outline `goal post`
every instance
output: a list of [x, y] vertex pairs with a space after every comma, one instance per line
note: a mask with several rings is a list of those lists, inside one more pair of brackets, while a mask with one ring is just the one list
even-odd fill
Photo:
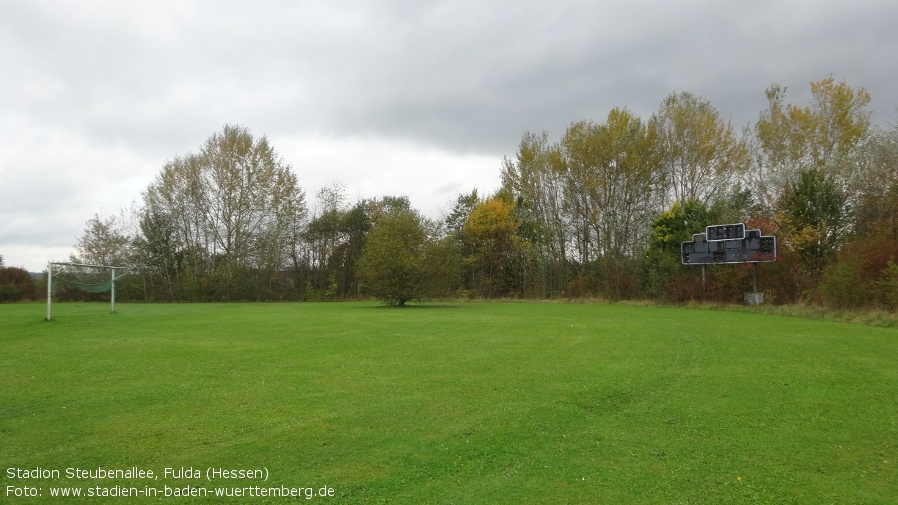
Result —
[[[125, 271], [129, 267], [84, 264], [65, 262], [49, 262], [47, 270], [47, 307], [46, 320], [50, 322], [52, 314], [52, 299], [58, 283], [81, 290], [94, 293], [110, 292], [110, 312], [115, 313], [115, 281], [123, 276], [126, 272], [116, 275], [116, 270]], [[79, 277], [70, 269], [93, 271], [100, 271], [87, 278]], [[110, 273], [108, 278], [104, 279], [102, 271], [108, 269]], [[64, 274], [70, 274], [69, 278], [65, 278]], [[69, 271], [65, 271], [65, 267], [70, 267]], [[58, 267], [54, 274], [54, 266]]]

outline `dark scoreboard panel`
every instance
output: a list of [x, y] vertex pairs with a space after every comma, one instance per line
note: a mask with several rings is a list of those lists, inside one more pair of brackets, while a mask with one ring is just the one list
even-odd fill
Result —
[[740, 239], [745, 238], [746, 231], [744, 223], [740, 223], [736, 224], [716, 225], [706, 227], [706, 240], [713, 241], [732, 239]]
[[681, 246], [682, 263], [692, 265], [730, 263], [766, 262], [776, 261], [776, 238], [772, 236], [762, 236], [760, 230], [745, 230], [744, 223], [734, 225], [723, 225], [707, 226], [705, 234], [695, 234], [691, 242], [683, 242]]

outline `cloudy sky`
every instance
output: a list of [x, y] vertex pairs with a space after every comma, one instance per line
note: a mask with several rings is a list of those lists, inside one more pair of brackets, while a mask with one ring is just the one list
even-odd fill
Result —
[[342, 183], [350, 199], [407, 194], [415, 208], [438, 218], [456, 194], [476, 188], [483, 194], [497, 188], [502, 158], [512, 157], [524, 132], [546, 130], [555, 141], [571, 122], [586, 119], [603, 121], [612, 107], [626, 107], [647, 120], [670, 91], [690, 91], [708, 100], [738, 127], [754, 122], [765, 105], [764, 90], [774, 82], [787, 86], [787, 101], [807, 106], [810, 82], [830, 77], [870, 91], [873, 122], [887, 127], [898, 120], [898, 3], [893, 0], [692, 0], [664, 1], [397, 0], [193, 1], [187, 0], [91, 1], [0, 0], [0, 253], [8, 265], [41, 271], [49, 260], [66, 260], [91, 217], [113, 215], [137, 201], [167, 160], [195, 151], [225, 124], [245, 125], [255, 136], [265, 135], [296, 173], [310, 201], [321, 187]]

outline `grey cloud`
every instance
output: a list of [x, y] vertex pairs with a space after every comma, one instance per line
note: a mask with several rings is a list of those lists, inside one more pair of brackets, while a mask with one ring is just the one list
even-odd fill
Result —
[[[774, 81], [788, 87], [787, 100], [804, 105], [809, 97], [808, 83], [831, 76], [872, 92], [875, 123], [895, 122], [895, 68], [892, 62], [898, 49], [898, 4], [887, 0], [722, 2], [710, 0], [681, 1], [442, 1], [256, 2], [182, 1], [130, 2], [104, 1], [64, 2], [36, 0], [25, 2], [0, 2], [0, 61], [5, 71], [0, 83], [0, 202], [0, 214], [25, 211], [29, 217], [0, 229], [0, 249], [28, 233], [33, 244], [35, 222], [78, 222], [47, 231], [44, 237], [71, 237], [107, 201], [108, 186], [126, 179], [149, 182], [166, 159], [196, 151], [204, 140], [226, 123], [244, 124], [255, 134], [283, 139], [311, 137], [370, 139], [422, 146], [455, 155], [477, 154], [496, 158], [496, 173], [502, 156], [512, 156], [524, 132], [546, 130], [556, 139], [573, 120], [603, 120], [612, 107], [626, 107], [647, 120], [670, 91], [690, 91], [704, 97], [739, 127], [754, 121], [765, 105], [764, 90]], [[27, 199], [12, 187], [54, 190], [49, 200]], [[333, 173], [333, 180], [369, 180], [370, 173]], [[463, 180], [435, 180], [434, 187], [467, 189]], [[364, 159], [346, 165], [370, 166]]]

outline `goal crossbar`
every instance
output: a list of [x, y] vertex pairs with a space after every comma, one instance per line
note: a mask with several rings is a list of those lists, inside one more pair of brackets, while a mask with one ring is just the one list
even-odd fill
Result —
[[53, 266], [67, 266], [81, 268], [109, 269], [111, 273], [110, 284], [110, 292], [111, 294], [110, 309], [111, 314], [115, 312], [115, 280], [125, 275], [124, 273], [116, 278], [116, 270], [126, 270], [130, 267], [116, 266], [96, 265], [67, 262], [49, 262], [47, 272], [47, 309], [46, 320], [50, 322], [52, 311], [53, 279]]
[[114, 269], [128, 269], [129, 267], [116, 266], [98, 265], [85, 264], [65, 262], [51, 262], [50, 265], [72, 266], [77, 267], [96, 268], [105, 269], [103, 268]]

